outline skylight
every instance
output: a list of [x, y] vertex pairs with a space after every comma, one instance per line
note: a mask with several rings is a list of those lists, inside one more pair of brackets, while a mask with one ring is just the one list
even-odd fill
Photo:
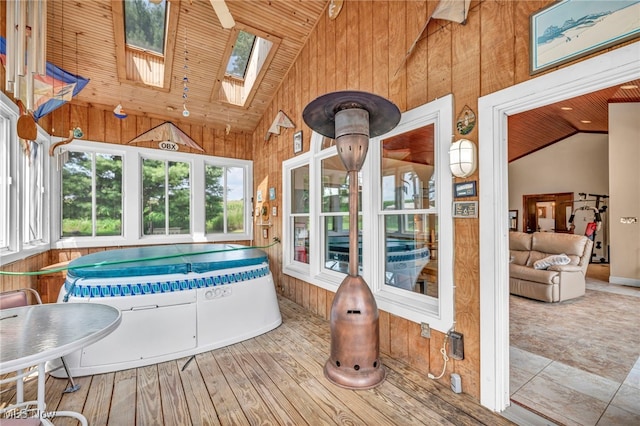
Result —
[[230, 31], [228, 43], [222, 56], [223, 60], [217, 73], [211, 97], [211, 101], [219, 101], [230, 104], [245, 107], [249, 106], [270, 64], [281, 41], [278, 37], [236, 21], [236, 25]]
[[166, 27], [166, 21], [167, 4], [166, 0], [124, 0], [125, 40], [126, 43], [144, 50], [152, 51], [162, 55], [164, 54]]
[[228, 63], [226, 69], [226, 74], [233, 76], [240, 79], [244, 79], [246, 74], [247, 67], [254, 48], [255, 42], [257, 37], [254, 34], [241, 30], [238, 35], [235, 43]]

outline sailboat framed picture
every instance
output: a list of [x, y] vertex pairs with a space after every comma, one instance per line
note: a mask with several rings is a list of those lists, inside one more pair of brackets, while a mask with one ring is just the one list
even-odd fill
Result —
[[601, 50], [632, 39], [640, 37], [640, 0], [593, 1], [575, 0], [561, 0], [530, 15], [530, 74], [532, 75], [569, 62]]

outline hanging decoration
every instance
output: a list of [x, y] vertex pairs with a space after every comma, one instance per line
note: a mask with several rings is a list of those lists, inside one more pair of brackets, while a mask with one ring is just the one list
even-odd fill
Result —
[[466, 18], [467, 18], [471, 0], [440, 0], [434, 11], [427, 19], [410, 47], [406, 53], [401, 63], [395, 71], [394, 76], [395, 77], [401, 69], [402, 69], [413, 52], [419, 41], [423, 39], [423, 35], [431, 19], [439, 19], [459, 23], [463, 25], [466, 24]]
[[128, 142], [128, 144], [147, 142], [157, 142], [160, 149], [173, 151], [177, 151], [178, 147], [176, 144], [182, 145], [204, 152], [204, 149], [174, 124], [170, 122], [165, 122], [145, 132]]
[[280, 135], [280, 127], [292, 128], [296, 126], [294, 124], [290, 119], [281, 109], [274, 119], [268, 131], [265, 136], [265, 141], [269, 140], [272, 134]]
[[85, 87], [89, 80], [72, 74], [46, 61], [47, 29], [47, 2], [35, 0], [10, 0], [6, 1], [7, 30], [6, 39], [0, 36], [0, 61], [5, 68], [5, 90], [23, 103], [27, 111], [36, 120], [52, 111], [67, 102], [81, 90]]
[[456, 128], [458, 132], [462, 135], [466, 135], [470, 133], [474, 129], [476, 122], [476, 116], [473, 110], [468, 106], [466, 104], [458, 116], [456, 122]]
[[120, 119], [123, 119], [127, 117], [128, 116], [124, 110], [123, 109], [122, 105], [120, 103], [114, 108], [113, 112], [114, 116]]
[[183, 80], [183, 92], [182, 96], [183, 100], [183, 110], [182, 115], [185, 117], [189, 117], [190, 113], [187, 107], [189, 87], [188, 86], [189, 80], [187, 75], [189, 70], [188, 63], [187, 35], [187, 30], [185, 27], [184, 44], [184, 58], [183, 73], [184, 71]]

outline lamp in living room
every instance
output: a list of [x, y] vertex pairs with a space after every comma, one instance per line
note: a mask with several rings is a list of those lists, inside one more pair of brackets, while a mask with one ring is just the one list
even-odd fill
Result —
[[477, 151], [476, 146], [472, 141], [465, 139], [460, 139], [452, 144], [449, 150], [450, 165], [450, 169], [453, 175], [460, 178], [465, 178], [471, 176], [475, 171], [477, 167]]

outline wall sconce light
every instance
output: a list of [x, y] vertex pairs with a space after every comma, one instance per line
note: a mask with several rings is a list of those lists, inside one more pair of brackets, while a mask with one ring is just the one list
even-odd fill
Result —
[[472, 141], [465, 139], [460, 139], [452, 144], [449, 150], [450, 164], [450, 169], [453, 175], [460, 178], [465, 178], [473, 174], [477, 167], [476, 145]]

